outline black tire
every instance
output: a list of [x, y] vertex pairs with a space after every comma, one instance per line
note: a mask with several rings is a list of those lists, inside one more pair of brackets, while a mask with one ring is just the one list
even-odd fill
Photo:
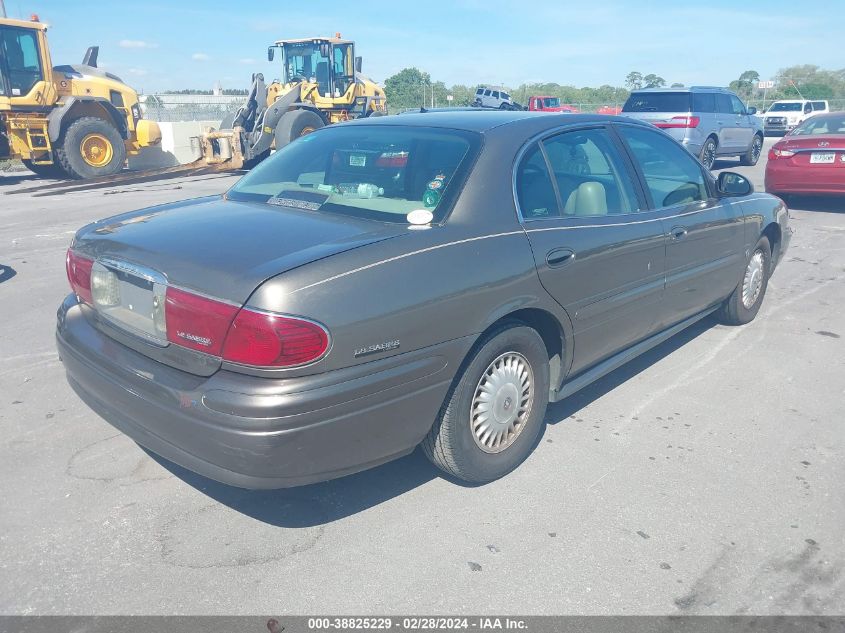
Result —
[[30, 160], [26, 159], [22, 159], [22, 163], [31, 171], [40, 177], [52, 179], [67, 179], [67, 174], [62, 169], [60, 165], [56, 162], [52, 164], [35, 164]]
[[[77, 179], [84, 179], [115, 174], [123, 168], [126, 160], [126, 150], [123, 139], [117, 129], [110, 123], [102, 119], [91, 117], [82, 117], [72, 122], [67, 128], [55, 151], [56, 157], [61, 167], [70, 178]], [[95, 135], [106, 140], [110, 146], [111, 152], [106, 161], [99, 165], [91, 164], [83, 158], [82, 143], [91, 135]]]
[[[763, 236], [758, 241], [748, 258], [742, 277], [737, 286], [731, 294], [725, 301], [717, 312], [717, 317], [720, 322], [727, 325], [742, 325], [750, 322], [755, 318], [762, 304], [766, 292], [771, 269], [771, 247], [767, 238]], [[743, 297], [746, 284], [746, 279], [751, 273], [751, 264], [758, 252], [762, 261], [762, 266], [759, 290], [752, 303], [746, 305]], [[753, 287], [753, 278], [749, 280]]]
[[294, 140], [314, 130], [324, 127], [324, 122], [322, 118], [314, 112], [303, 109], [297, 109], [284, 114], [279, 121], [276, 127], [275, 134], [275, 147], [277, 151]]
[[706, 140], [703, 146], [699, 157], [701, 162], [708, 170], [712, 169], [716, 159], [717, 143], [716, 139], [710, 135]]
[[[483, 483], [495, 480], [509, 473], [527, 458], [539, 439], [548, 402], [549, 382], [549, 360], [547, 350], [540, 335], [533, 329], [519, 322], [508, 322], [497, 328], [476, 344], [452, 388], [448, 394], [436, 421], [422, 445], [423, 450], [432, 463], [449, 475], [470, 483]], [[480, 447], [481, 440], [476, 440], [472, 427], [473, 416], [471, 411], [477, 390], [480, 394], [481, 381], [495, 361], [506, 359], [520, 357], [531, 370], [523, 375], [533, 376], [531, 383], [533, 401], [528, 404], [524, 421], [509, 443], [499, 452], [487, 452]], [[501, 402], [502, 407], [514, 406], [505, 387], [496, 392], [506, 399]]]
[[756, 134], [747, 152], [740, 157], [740, 164], [746, 166], [753, 166], [757, 164], [762, 153], [763, 141], [763, 136]]

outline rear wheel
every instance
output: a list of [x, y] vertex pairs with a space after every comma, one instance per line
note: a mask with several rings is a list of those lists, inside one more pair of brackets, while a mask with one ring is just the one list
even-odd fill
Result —
[[745, 154], [740, 157], [741, 164], [747, 166], [752, 166], [756, 165], [762, 152], [763, 142], [763, 137], [759, 135], [755, 135], [751, 145]]
[[423, 451], [434, 464], [448, 474], [468, 482], [483, 483], [498, 479], [516, 468], [533, 450], [541, 431], [548, 401], [549, 381], [549, 365], [547, 351], [542, 339], [534, 329], [517, 322], [503, 325], [489, 334], [476, 346], [476, 350], [447, 397], [437, 420], [422, 444]]
[[716, 160], [717, 144], [716, 140], [712, 136], [707, 138], [702, 148], [700, 158], [701, 163], [709, 170], [711, 169]]
[[278, 122], [275, 132], [275, 148], [278, 150], [299, 137], [306, 135], [320, 128], [324, 127], [324, 122], [322, 118], [314, 112], [303, 109], [299, 109], [285, 113]]
[[57, 179], [67, 179], [67, 174], [62, 169], [60, 165], [56, 162], [49, 164], [36, 164], [27, 159], [22, 159], [22, 163], [31, 171], [42, 178]]
[[720, 322], [729, 325], [740, 325], [748, 323], [756, 317], [765, 295], [771, 268], [771, 247], [768, 240], [764, 235], [757, 243], [749, 256], [743, 276], [739, 283], [732, 293], [719, 309], [717, 316]]
[[123, 168], [126, 158], [126, 150], [120, 134], [114, 126], [102, 119], [91, 117], [83, 117], [72, 122], [66, 130], [60, 143], [55, 151], [56, 157], [61, 167], [71, 178], [82, 179], [115, 174]]

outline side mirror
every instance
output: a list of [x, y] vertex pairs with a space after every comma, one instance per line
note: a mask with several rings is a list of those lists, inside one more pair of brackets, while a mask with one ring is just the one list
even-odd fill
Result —
[[268, 61], [273, 62], [274, 58], [275, 47], [268, 47], [267, 53], [267, 57]]
[[750, 106], [752, 107], [748, 107], [747, 112], [748, 115], [754, 115], [758, 112], [757, 111], [756, 107]]
[[354, 58], [354, 69], [356, 73], [360, 73], [362, 70], [362, 57], [358, 56]]
[[746, 177], [734, 172], [721, 172], [718, 177], [717, 182], [717, 188], [720, 194], [727, 196], [745, 196], [755, 192], [752, 184]]

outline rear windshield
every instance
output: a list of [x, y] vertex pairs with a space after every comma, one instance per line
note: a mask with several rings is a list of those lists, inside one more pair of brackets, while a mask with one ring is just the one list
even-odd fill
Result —
[[623, 112], [690, 112], [690, 93], [686, 92], [668, 92], [664, 93], [657, 92], [653, 93], [635, 93], [630, 96], [623, 107]]
[[332, 127], [300, 138], [274, 154], [242, 178], [226, 195], [231, 200], [260, 202], [285, 207], [340, 214], [389, 222], [406, 223], [407, 213], [421, 209], [431, 211], [435, 223], [444, 217], [457, 194], [471, 162], [481, 144], [481, 135], [469, 132], [407, 126], [359, 125]]
[[840, 114], [825, 116], [816, 116], [809, 118], [793, 130], [789, 135], [808, 135], [831, 134], [845, 134], [845, 112]]
[[800, 103], [775, 103], [769, 108], [768, 112], [799, 112], [803, 110], [803, 105]]

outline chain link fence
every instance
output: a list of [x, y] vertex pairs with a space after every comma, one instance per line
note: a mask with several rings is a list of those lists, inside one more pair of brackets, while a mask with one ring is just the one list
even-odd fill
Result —
[[228, 114], [233, 113], [246, 102], [246, 95], [192, 95], [170, 94], [147, 94], [138, 96], [143, 117], [149, 120], [160, 122], [200, 121], [220, 121]]

